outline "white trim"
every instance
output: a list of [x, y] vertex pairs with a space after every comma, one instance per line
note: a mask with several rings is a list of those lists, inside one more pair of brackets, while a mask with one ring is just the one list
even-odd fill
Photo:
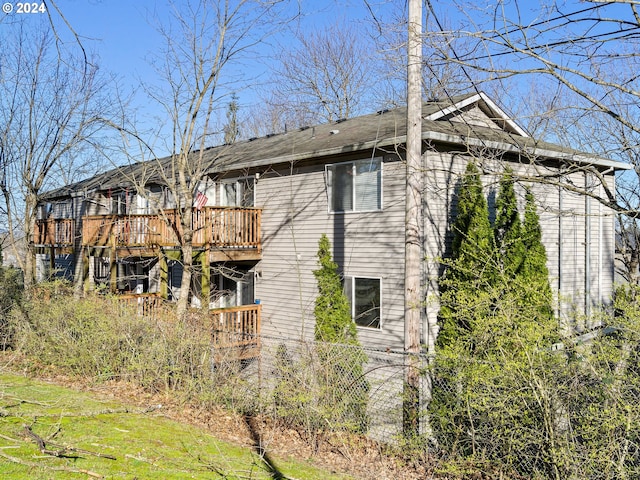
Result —
[[494, 102], [484, 93], [480, 92], [425, 117], [426, 120], [435, 121], [475, 103], [477, 103], [480, 109], [488, 113], [492, 120], [505, 123], [506, 129], [523, 137], [530, 137], [528, 133], [518, 125]]
[[[358, 159], [349, 161], [325, 164], [325, 188], [327, 199], [327, 212], [330, 214], [346, 214], [376, 212], [380, 212], [384, 210], [384, 158], [381, 156], [374, 156], [376, 157]], [[352, 164], [352, 177], [355, 179], [356, 174], [355, 169], [358, 162], [379, 161], [380, 167], [380, 188], [379, 193], [380, 207], [376, 209], [362, 210], [356, 209], [356, 194], [355, 181], [353, 181], [352, 196], [352, 210], [332, 210], [332, 197], [329, 193], [333, 194], [333, 187], [332, 182], [334, 181], [333, 174], [330, 175], [330, 169], [335, 166]]]
[[632, 165], [625, 163], [595, 156], [590, 156], [575, 152], [560, 152], [536, 147], [522, 146], [512, 144], [499, 141], [482, 140], [472, 137], [464, 137], [461, 135], [453, 135], [430, 131], [423, 133], [422, 139], [438, 141], [455, 144], [464, 144], [470, 146], [476, 146], [495, 149], [511, 153], [522, 153], [530, 155], [533, 157], [542, 157], [550, 159], [577, 163], [586, 165], [608, 167], [620, 170], [628, 170], [633, 169]]
[[[351, 311], [351, 317], [357, 328], [375, 331], [381, 331], [383, 328], [383, 317], [382, 313], [383, 305], [383, 281], [382, 277], [363, 276], [355, 275], [345, 275], [345, 280], [349, 279], [351, 284], [350, 288], [351, 298], [348, 299], [350, 303]], [[374, 327], [366, 326], [357, 324], [355, 318], [355, 279], [378, 280], [379, 284], [379, 311], [378, 326]]]

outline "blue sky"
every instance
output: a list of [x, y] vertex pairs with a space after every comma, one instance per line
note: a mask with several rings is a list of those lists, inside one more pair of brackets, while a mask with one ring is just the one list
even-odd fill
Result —
[[[103, 73], [115, 76], [123, 93], [136, 92], [132, 106], [137, 110], [137, 119], [145, 119], [145, 123], [153, 123], [153, 117], [159, 118], [165, 114], [148, 100], [141, 87], [143, 83], [152, 84], [158, 75], [150, 65], [151, 58], [160, 51], [165, 41], [154, 26], [159, 22], [166, 23], [171, 15], [170, 1], [163, 0], [55, 0], [55, 4], [60, 10], [66, 20], [81, 38], [83, 46], [90, 55], [95, 57]], [[301, 15], [289, 28], [308, 30], [339, 21], [350, 22], [365, 22], [371, 17], [364, 0], [290, 0], [291, 13], [299, 11]], [[56, 33], [66, 41], [73, 42], [72, 33], [52, 6], [50, 10], [51, 20], [56, 29]], [[369, 0], [369, 5], [377, 11], [405, 8], [405, 0]], [[252, 75], [266, 78], [269, 61], [269, 47], [264, 47], [264, 53], [259, 62], [251, 62]], [[43, 14], [17, 15], [15, 6], [17, 1], [9, 0], [14, 6], [14, 10], [10, 15], [1, 14], [5, 21], [20, 20], [28, 23], [46, 19]], [[256, 100], [255, 94], [250, 90], [241, 90], [239, 94], [241, 107], [248, 111]], [[282, 33], [272, 38], [273, 44], [287, 44], [289, 34], [283, 29]], [[0, 28], [9, 28], [0, 17]]]
[[[104, 73], [115, 75], [124, 92], [138, 91], [134, 105], [139, 110], [138, 117], [150, 121], [153, 116], [163, 115], [139, 91], [142, 82], [152, 83], [156, 76], [148, 61], [154, 53], [158, 53], [163, 44], [163, 40], [154, 27], [154, 22], [168, 20], [171, 11], [168, 0], [55, 0], [67, 21], [81, 37], [84, 47], [98, 58], [98, 63]], [[367, 22], [372, 19], [367, 4], [385, 20], [384, 14], [397, 13], [407, 9], [406, 0], [325, 0], [290, 0], [291, 9], [300, 9], [302, 16], [290, 27], [304, 31], [341, 21], [346, 22]], [[460, 26], [464, 29], [473, 30], [472, 23], [490, 18], [496, 7], [496, 0], [477, 0], [471, 5], [460, 0], [431, 0], [445, 28]], [[526, 23], [534, 22], [540, 14], [538, 2], [507, 0], [501, 5], [515, 17], [520, 16]], [[252, 74], [265, 76], [269, 62], [269, 51], [266, 46], [261, 61], [251, 62]], [[249, 111], [256, 98], [251, 90], [241, 90], [239, 94], [241, 107]], [[50, 12], [58, 33], [69, 41], [69, 31], [56, 12]], [[564, 12], [585, 7], [576, 0], [560, 3]], [[15, 12], [8, 15], [0, 13], [0, 30], [8, 27], [6, 21], [19, 16]], [[272, 41], [286, 44], [290, 34], [284, 31]], [[31, 14], [32, 19], [27, 15], [20, 15], [22, 21], [29, 22], [40, 16], [43, 21], [43, 14]], [[468, 9], [461, 11], [461, 5], [466, 5]], [[610, 11], [619, 7], [606, 7]]]
[[[159, 0], [140, 0], [135, 2], [124, 0], [56, 0], [56, 3], [68, 21], [83, 39], [83, 43], [88, 50], [98, 56], [101, 68], [118, 76], [125, 87], [135, 88], [139, 86], [141, 80], [149, 81], [155, 75], [148, 62], [150, 56], [162, 46], [163, 40], [154, 27], [156, 16], [159, 21], [164, 21], [170, 13], [169, 1]], [[299, 6], [302, 16], [297, 27], [302, 28], [313, 28], [342, 19], [349, 21], [364, 21], [369, 14], [363, 0], [300, 0]], [[371, 5], [382, 4], [386, 9], [395, 2], [372, 0]], [[396, 4], [404, 5], [404, 0], [398, 0]], [[61, 25], [61, 31], [67, 30]]]

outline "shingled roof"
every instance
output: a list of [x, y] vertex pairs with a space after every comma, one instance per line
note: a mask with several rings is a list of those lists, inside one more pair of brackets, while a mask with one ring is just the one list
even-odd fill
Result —
[[[201, 158], [208, 173], [214, 173], [252, 168], [326, 157], [353, 152], [375, 149], [386, 150], [404, 144], [406, 137], [406, 106], [352, 118], [243, 141], [229, 145], [222, 145], [191, 153], [196, 158]], [[533, 139], [501, 110], [483, 93], [474, 93], [444, 100], [425, 102], [423, 106], [423, 139], [438, 143], [467, 146], [474, 145], [515, 153], [523, 153], [544, 159], [556, 159], [560, 161], [589, 164], [617, 169], [628, 169], [628, 165]], [[65, 197], [77, 192], [113, 189], [133, 185], [132, 179], [145, 179], [148, 184], [161, 183], [159, 172], [170, 165], [171, 156], [160, 159], [143, 162], [116, 168], [82, 181], [54, 190], [45, 195], [46, 199]], [[480, 108], [495, 125], [485, 126], [460, 121], [457, 114], [471, 107]]]

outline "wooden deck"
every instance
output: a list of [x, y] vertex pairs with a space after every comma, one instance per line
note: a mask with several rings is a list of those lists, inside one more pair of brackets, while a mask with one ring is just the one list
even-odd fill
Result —
[[[216, 361], [233, 360], [244, 360], [258, 357], [260, 352], [260, 339], [261, 309], [260, 305], [253, 304], [241, 306], [209, 310], [208, 312], [193, 311], [194, 318], [202, 318], [204, 325], [211, 330], [212, 344]], [[129, 308], [138, 315], [153, 318], [157, 317], [159, 312], [163, 308], [171, 308], [172, 304], [164, 300], [157, 294], [122, 294], [117, 297], [122, 299], [123, 308]]]
[[213, 342], [217, 360], [232, 359], [247, 359], [259, 356], [260, 344], [261, 305], [246, 305], [237, 307], [209, 310], [209, 316], [212, 320]]
[[[176, 210], [166, 210], [161, 213], [153, 215], [104, 215], [84, 217], [82, 227], [82, 246], [93, 247], [138, 248], [178, 247], [183, 231]], [[193, 244], [195, 248], [211, 249], [215, 251], [227, 250], [242, 251], [251, 251], [254, 255], [261, 253], [260, 227], [262, 210], [258, 208], [206, 207], [201, 210], [193, 210], [191, 224], [194, 231]], [[213, 257], [211, 261], [219, 261]]]
[[127, 293], [118, 295], [118, 299], [120, 300], [123, 307], [133, 309], [139, 316], [155, 317], [159, 314], [159, 310], [167, 303], [159, 294], [149, 293], [139, 294]]
[[37, 220], [35, 224], [33, 241], [35, 245], [44, 246], [72, 246], [74, 242], [74, 227], [75, 223], [73, 219], [52, 219]]

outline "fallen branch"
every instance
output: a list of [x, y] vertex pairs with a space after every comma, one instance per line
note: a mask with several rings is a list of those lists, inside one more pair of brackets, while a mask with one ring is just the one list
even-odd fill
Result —
[[7, 400], [11, 400], [15, 402], [4, 406], [3, 408], [8, 409], [6, 408], [11, 408], [25, 404], [36, 405], [46, 407], [51, 407], [52, 405], [47, 403], [24, 399], [4, 394], [1, 398], [6, 398]]
[[98, 478], [103, 478], [103, 476], [97, 473], [88, 470], [69, 467], [59, 466], [51, 466], [33, 462], [26, 461], [14, 456], [8, 455], [1, 450], [0, 451], [0, 456], [14, 463], [33, 468], [40, 468], [53, 471], [63, 471], [73, 473], [78, 473], [87, 475], [91, 477]]
[[98, 415], [121, 414], [125, 413], [135, 415], [142, 415], [153, 412], [162, 408], [162, 405], [152, 405], [148, 407], [137, 409], [126, 407], [114, 409], [105, 409], [96, 411], [82, 412], [70, 412], [59, 414], [60, 413], [52, 414], [40, 414], [38, 418], [48, 418], [52, 417], [59, 418], [75, 418], [92, 417]]
[[157, 464], [148, 459], [145, 458], [138, 455], [138, 456], [133, 455], [129, 454], [125, 454], [125, 458], [129, 458], [138, 461], [148, 463], [153, 466], [157, 466]]
[[18, 443], [21, 441], [3, 434], [0, 434], [0, 438], [7, 440], [14, 443]]
[[24, 429], [28, 436], [33, 439], [38, 446], [39, 450], [44, 454], [57, 457], [73, 458], [77, 458], [77, 455], [69, 455], [70, 452], [81, 454], [90, 455], [101, 458], [116, 460], [115, 456], [90, 451], [73, 447], [63, 446], [49, 442], [50, 445], [61, 450], [53, 450], [47, 449], [46, 443], [42, 437], [33, 432], [30, 426], [24, 424]]

